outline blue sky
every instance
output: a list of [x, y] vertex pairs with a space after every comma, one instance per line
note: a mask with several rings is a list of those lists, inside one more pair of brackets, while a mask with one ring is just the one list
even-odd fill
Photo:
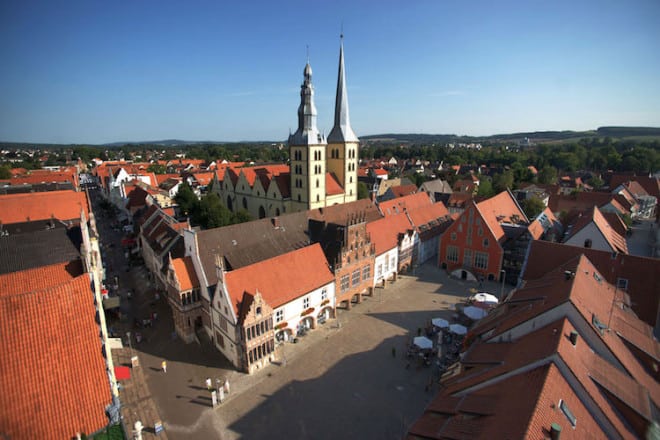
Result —
[[357, 136], [389, 132], [444, 133], [479, 135], [532, 130], [590, 129], [605, 125], [660, 125], [660, 0], [506, 1], [331, 1], [250, 2], [198, 1], [0, 1], [0, 141], [92, 143], [170, 139], [233, 141], [248, 140], [285, 140], [290, 129], [294, 130], [307, 45], [314, 74], [319, 127], [328, 133], [332, 126], [340, 31], [343, 23], [347, 78], [352, 124]]

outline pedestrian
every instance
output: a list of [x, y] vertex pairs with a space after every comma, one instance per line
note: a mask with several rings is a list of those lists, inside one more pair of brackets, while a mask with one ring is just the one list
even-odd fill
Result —
[[206, 384], [207, 388], [209, 391], [213, 391], [212, 379], [211, 378], [207, 378], [206, 380]]
[[229, 381], [227, 378], [224, 383], [224, 390], [227, 395], [229, 395], [230, 391], [230, 388]]
[[167, 363], [164, 359], [161, 364], [162, 369], [165, 374], [167, 371]]

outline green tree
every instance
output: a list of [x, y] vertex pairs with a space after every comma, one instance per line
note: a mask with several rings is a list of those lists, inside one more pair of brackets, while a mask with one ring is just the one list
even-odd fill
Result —
[[545, 184], [553, 184], [557, 183], [558, 172], [556, 168], [552, 166], [544, 166], [539, 172], [537, 176], [538, 183]]
[[196, 210], [199, 201], [197, 197], [188, 183], [184, 181], [179, 187], [179, 189], [174, 199], [179, 207], [181, 212], [186, 216], [192, 216]]
[[244, 209], [241, 209], [232, 215], [232, 220], [231, 220], [233, 224], [248, 222], [252, 220], [252, 218], [248, 211]]
[[491, 181], [485, 178], [482, 178], [479, 183], [478, 189], [477, 196], [487, 198], [489, 198], [495, 195], [495, 191], [491, 182]]
[[12, 175], [11, 174], [11, 168], [7, 165], [4, 165], [0, 166], [0, 179], [10, 179]]
[[508, 187], [509, 189], [513, 188], [514, 181], [513, 170], [507, 170], [504, 172], [499, 174], [495, 174], [493, 177], [492, 183], [494, 190], [498, 193], [507, 189]]
[[364, 182], [358, 182], [357, 189], [358, 195], [358, 199], [365, 199], [369, 197], [369, 192], [367, 186]]
[[526, 215], [530, 220], [534, 218], [539, 214], [545, 209], [545, 205], [541, 200], [536, 197], [533, 197], [526, 199], [522, 202], [521, 206]]
[[603, 187], [604, 185], [604, 181], [598, 176], [594, 175], [586, 182], [590, 185], [595, 189], [599, 189]]
[[152, 163], [147, 169], [148, 172], [152, 172], [156, 174], [166, 174], [166, 167], [163, 165], [156, 163]]
[[203, 228], [208, 229], [224, 226], [231, 224], [233, 219], [232, 213], [223, 205], [218, 195], [214, 193], [209, 193], [200, 200], [193, 213], [193, 221]]

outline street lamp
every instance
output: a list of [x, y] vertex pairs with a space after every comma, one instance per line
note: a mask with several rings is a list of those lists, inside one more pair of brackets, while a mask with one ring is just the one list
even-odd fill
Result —
[[502, 279], [501, 286], [500, 297], [500, 301], [504, 300], [503, 299], [504, 284], [505, 282], [506, 276], [506, 272], [505, 270], [501, 270], [500, 273]]

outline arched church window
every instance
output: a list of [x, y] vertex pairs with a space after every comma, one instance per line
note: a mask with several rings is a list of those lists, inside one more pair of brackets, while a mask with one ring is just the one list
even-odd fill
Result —
[[317, 178], [316, 183], [316, 188], [319, 188], [319, 181]]
[[321, 201], [320, 200], [320, 195], [317, 194], [316, 199], [317, 202]]
[[353, 183], [353, 180], [352, 175], [349, 180], [349, 183]]

